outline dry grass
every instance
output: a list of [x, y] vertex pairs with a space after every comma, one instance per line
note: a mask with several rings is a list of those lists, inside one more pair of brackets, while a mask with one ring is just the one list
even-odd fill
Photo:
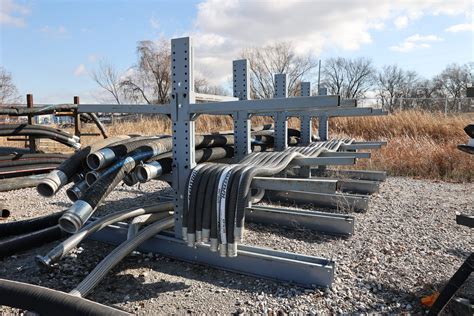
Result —
[[[387, 116], [369, 117], [341, 118], [330, 119], [330, 136], [350, 136], [360, 140], [387, 140], [389, 145], [379, 150], [372, 151], [372, 159], [360, 160], [356, 167], [375, 170], [386, 170], [392, 175], [409, 176], [450, 181], [469, 182], [474, 180], [474, 158], [456, 149], [456, 144], [467, 143], [467, 136], [463, 130], [464, 126], [474, 121], [474, 114], [454, 115], [446, 117], [440, 113], [433, 113], [418, 111], [402, 111]], [[129, 134], [140, 134], [144, 135], [161, 134], [169, 134], [171, 130], [171, 122], [165, 117], [145, 118], [138, 122], [121, 122], [107, 128], [110, 135]], [[233, 129], [233, 120], [227, 116], [212, 116], [202, 115], [196, 121], [197, 132], [209, 133]], [[255, 117], [251, 119], [253, 125], [271, 123], [272, 119], [268, 117]], [[289, 123], [290, 127], [299, 128], [299, 120], [291, 118]], [[87, 144], [93, 142], [97, 138], [89, 137], [84, 137], [83, 143]], [[83, 129], [88, 132], [98, 132], [91, 124]], [[317, 121], [313, 127], [317, 129]]]

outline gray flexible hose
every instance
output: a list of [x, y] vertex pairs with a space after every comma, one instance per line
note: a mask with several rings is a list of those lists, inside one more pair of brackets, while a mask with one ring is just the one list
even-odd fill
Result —
[[134, 217], [133, 219], [128, 226], [127, 237], [127, 239], [130, 239], [137, 235], [138, 232], [140, 228], [144, 225], [152, 223], [165, 218], [169, 216], [170, 215], [169, 211], [168, 213], [150, 213]]
[[83, 297], [87, 296], [92, 291], [111, 269], [130, 253], [134, 250], [141, 244], [161, 231], [173, 227], [174, 223], [174, 218], [172, 216], [152, 224], [140, 231], [135, 237], [124, 242], [116, 248], [94, 268], [92, 272], [74, 289], [69, 294], [76, 296]]
[[83, 240], [95, 232], [100, 230], [109, 225], [134, 217], [149, 213], [165, 213], [173, 210], [173, 202], [163, 202], [161, 203], [155, 204], [136, 209], [128, 209], [114, 213], [108, 215], [94, 221], [85, 226], [78, 232], [67, 239], [55, 247], [44, 256], [38, 255], [35, 259], [37, 264], [41, 266], [50, 266], [61, 259], [65, 255], [75, 247]]

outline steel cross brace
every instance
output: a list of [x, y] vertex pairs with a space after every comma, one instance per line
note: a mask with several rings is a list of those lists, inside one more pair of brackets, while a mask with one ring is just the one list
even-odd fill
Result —
[[[222, 258], [216, 253], [210, 252], [207, 244], [201, 244], [196, 248], [187, 247], [181, 237], [187, 232], [182, 230], [182, 218], [187, 179], [195, 163], [195, 131], [194, 118], [199, 114], [233, 114], [236, 119], [234, 123], [239, 134], [237, 142], [241, 152], [237, 155], [243, 155], [245, 151], [249, 151], [248, 145], [250, 134], [249, 114], [267, 112], [283, 112], [294, 110], [314, 109], [316, 107], [332, 108], [339, 107], [339, 96], [311, 97], [303, 97], [291, 99], [248, 100], [248, 65], [246, 61], [241, 63], [247, 68], [243, 73], [245, 80], [241, 80], [240, 93], [235, 96], [242, 100], [221, 102], [196, 104], [196, 97], [194, 91], [193, 64], [193, 50], [190, 38], [180, 38], [171, 40], [172, 72], [172, 88], [170, 105], [149, 105], [80, 105], [79, 112], [107, 112], [167, 114], [171, 116], [172, 122], [173, 150], [173, 167], [172, 176], [175, 225], [174, 236], [160, 234], [141, 245], [140, 251], [155, 252], [178, 259], [207, 265], [241, 273], [295, 283], [306, 287], [319, 286], [331, 286], [334, 276], [334, 262], [326, 259], [243, 245], [239, 245], [239, 256], [235, 258]], [[126, 223], [110, 226], [95, 234], [92, 238], [116, 244], [126, 240]]]

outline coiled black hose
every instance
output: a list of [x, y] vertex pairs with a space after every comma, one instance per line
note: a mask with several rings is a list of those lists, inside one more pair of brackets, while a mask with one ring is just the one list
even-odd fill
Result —
[[53, 226], [36, 231], [2, 240], [0, 242], [0, 258], [8, 256], [24, 250], [27, 250], [61, 238], [64, 234], [58, 225]]
[[113, 137], [102, 140], [84, 148], [78, 151], [65, 161], [53, 171], [37, 186], [37, 190], [40, 195], [47, 197], [53, 196], [58, 190], [71, 181], [73, 176], [81, 170], [83, 162], [89, 154], [103, 147], [122, 140], [128, 139], [128, 136], [119, 136], [117, 137]]
[[[144, 146], [153, 141], [159, 139], [159, 137], [151, 136], [139, 136], [141, 137], [136, 137], [113, 144], [88, 155], [86, 161], [89, 168], [93, 170], [98, 170], [110, 165], [115, 161], [125, 156], [129, 153], [142, 146]], [[169, 139], [169, 136], [165, 137]]]
[[74, 233], [78, 231], [100, 203], [116, 186], [122, 180], [124, 176], [135, 168], [138, 162], [148, 159], [152, 157], [171, 150], [172, 144], [171, 138], [156, 139], [152, 142], [148, 141], [148, 145], [140, 147], [131, 152], [129, 156], [123, 159], [105, 171], [102, 177], [91, 186], [87, 190], [83, 195], [80, 200], [76, 201], [72, 207], [60, 218], [59, 223], [62, 229], [68, 232]]
[[0, 224], [0, 237], [4, 237], [14, 235], [18, 235], [36, 231], [39, 230], [56, 225], [59, 219], [65, 211], [43, 216], [24, 220], [18, 221], [9, 222]]
[[131, 315], [126, 312], [68, 294], [47, 288], [35, 285], [8, 280], [0, 279], [0, 305], [8, 306], [25, 310], [30, 310], [43, 315], [62, 316], [66, 315], [71, 316], [96, 316], [107, 315], [113, 316], [122, 315]]
[[16, 125], [7, 124], [0, 126], [0, 136], [15, 136], [20, 135], [33, 136], [37, 138], [48, 138], [59, 142], [67, 146], [76, 148], [80, 148], [80, 144], [78, 141], [78, 139], [71, 135], [60, 132], [54, 129], [48, 127], [42, 126], [33, 126], [24, 124]]

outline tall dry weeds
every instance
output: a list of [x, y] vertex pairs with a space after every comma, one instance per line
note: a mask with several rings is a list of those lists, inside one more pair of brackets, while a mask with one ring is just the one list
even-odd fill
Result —
[[[468, 124], [474, 122], [474, 114], [452, 115], [446, 117], [441, 113], [434, 113], [419, 111], [402, 111], [387, 116], [340, 118], [330, 119], [330, 136], [349, 136], [361, 140], [388, 140], [388, 145], [379, 150], [372, 151], [372, 159], [360, 159], [356, 168], [380, 170], [386, 170], [390, 175], [407, 176], [463, 182], [474, 180], [474, 157], [455, 149], [457, 144], [466, 143], [468, 138], [462, 129]], [[168, 118], [161, 116], [146, 117], [137, 122], [121, 122], [108, 127], [109, 135], [130, 134], [152, 135], [157, 134], [169, 134], [171, 130], [171, 123]], [[202, 115], [196, 121], [197, 132], [208, 133], [233, 130], [233, 120], [228, 116], [218, 116]], [[252, 117], [252, 125], [271, 123], [272, 119], [268, 117]], [[299, 128], [299, 121], [292, 117], [289, 122], [290, 127]], [[83, 137], [83, 143], [88, 144], [95, 141], [97, 137]], [[84, 132], [97, 132], [93, 125], [88, 125], [84, 128]], [[314, 128], [317, 129], [317, 120], [314, 120]]]

